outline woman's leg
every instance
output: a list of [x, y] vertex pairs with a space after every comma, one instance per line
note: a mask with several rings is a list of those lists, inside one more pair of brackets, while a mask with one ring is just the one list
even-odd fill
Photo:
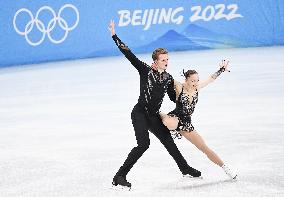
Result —
[[160, 113], [160, 116], [163, 123], [169, 130], [175, 130], [177, 128], [179, 120], [177, 117], [172, 117], [166, 114], [162, 113]]
[[184, 131], [180, 133], [200, 150], [204, 153], [205, 153], [208, 158], [214, 163], [221, 167], [222, 167], [224, 163], [223, 162], [216, 153], [207, 146], [201, 136], [195, 131], [188, 132]]

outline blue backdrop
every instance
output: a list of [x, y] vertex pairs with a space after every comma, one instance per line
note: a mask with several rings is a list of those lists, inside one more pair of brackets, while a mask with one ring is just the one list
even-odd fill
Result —
[[1, 0], [0, 15], [0, 66], [34, 63], [67, 59], [71, 59], [115, 55], [119, 53], [112, 40], [107, 27], [111, 18], [116, 21], [116, 31], [120, 38], [136, 53], [150, 52], [157, 47], [166, 47], [169, 51], [186, 50], [196, 50], [235, 47], [250, 47], [280, 45], [284, 45], [284, 3], [279, 0], [206, 0], [202, 1], [196, 0], [178, 0], [156, 1], [126, 0], [106, 1], [100, 0], [92, 1], [70, 0], [39, 0], [35, 1]]

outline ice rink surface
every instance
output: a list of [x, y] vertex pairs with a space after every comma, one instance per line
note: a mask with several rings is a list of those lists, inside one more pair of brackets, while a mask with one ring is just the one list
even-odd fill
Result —
[[[126, 178], [133, 184], [132, 191], [117, 191], [110, 189], [113, 176], [136, 143], [130, 117], [131, 110], [137, 101], [139, 93], [139, 74], [123, 56], [59, 62], [0, 69], [0, 197], [96, 197], [119, 196], [152, 197], [160, 196], [167, 197], [181, 197], [185, 196], [214, 197], [242, 196], [247, 197], [284, 197], [284, 142], [284, 47], [229, 49], [188, 52], [171, 52], [168, 71], [176, 80], [183, 81], [180, 73], [183, 69], [195, 69], [199, 72], [200, 80], [204, 79], [217, 70], [219, 61], [224, 58], [229, 59], [231, 72], [222, 74], [216, 81], [200, 92], [197, 106], [193, 116], [193, 125], [211, 148], [239, 175], [238, 182], [231, 182], [220, 168], [211, 162], [189, 142], [184, 139], [175, 141], [188, 163], [202, 172], [204, 180], [196, 180], [183, 178], [174, 161], [154, 135], [150, 134], [151, 146], [132, 169]], [[172, 110], [175, 106], [166, 96], [162, 108], [163, 113]], [[151, 54], [136, 55], [149, 64], [151, 63]]]

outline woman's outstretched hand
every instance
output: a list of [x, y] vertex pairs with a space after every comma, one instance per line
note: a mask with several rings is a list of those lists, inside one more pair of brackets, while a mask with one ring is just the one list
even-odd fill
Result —
[[222, 60], [219, 64], [220, 68], [224, 68], [225, 70], [223, 71], [227, 71], [230, 72], [229, 68], [228, 70], [229, 61], [227, 60]]
[[108, 28], [111, 34], [111, 36], [115, 35], [115, 25], [114, 20], [111, 20]]

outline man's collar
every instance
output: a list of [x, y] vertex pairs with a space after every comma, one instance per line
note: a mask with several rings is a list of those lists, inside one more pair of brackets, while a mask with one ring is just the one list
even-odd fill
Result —
[[161, 74], [166, 73], [166, 70], [164, 70], [161, 72], [160, 72], [156, 69], [152, 68], [152, 70], [156, 73]]

